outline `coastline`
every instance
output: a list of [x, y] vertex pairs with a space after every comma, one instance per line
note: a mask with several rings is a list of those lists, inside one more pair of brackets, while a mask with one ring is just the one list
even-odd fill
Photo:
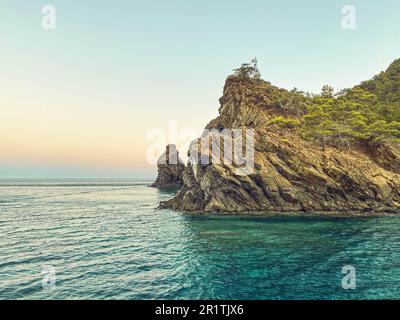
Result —
[[[219, 212], [187, 211], [171, 210], [177, 212], [178, 212], [185, 216], [202, 217], [228, 217], [251, 218], [266, 218], [271, 217], [294, 218], [325, 218], [377, 218], [400, 217], [400, 212], [382, 212], [360, 211], [339, 212], [337, 211], [328, 211], [292, 212], [266, 211], [240, 212]], [[158, 210], [170, 210], [172, 209], [168, 209], [157, 207]]]

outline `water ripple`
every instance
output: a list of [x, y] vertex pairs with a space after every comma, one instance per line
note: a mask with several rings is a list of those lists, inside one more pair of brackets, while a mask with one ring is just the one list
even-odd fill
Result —
[[[103, 183], [99, 184], [75, 183], [49, 185], [34, 183], [21, 186], [0, 185], [0, 299], [17, 299], [286, 299], [369, 299], [374, 298], [391, 299], [400, 297], [400, 218], [348, 219], [304, 218], [187, 217], [175, 212], [154, 210], [158, 203], [169, 198], [171, 193], [160, 192], [142, 183], [124, 185]], [[351, 264], [357, 268], [357, 289], [350, 292], [341, 288], [342, 266]], [[43, 268], [48, 264], [56, 269], [56, 288], [52, 290], [42, 288]]]

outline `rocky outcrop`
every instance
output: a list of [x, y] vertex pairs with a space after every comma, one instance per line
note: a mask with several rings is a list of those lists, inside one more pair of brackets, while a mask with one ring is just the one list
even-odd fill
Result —
[[166, 151], [162, 154], [157, 163], [158, 169], [158, 176], [155, 182], [150, 186], [153, 187], [162, 189], [171, 188], [178, 188], [182, 187], [183, 183], [183, 173], [185, 169], [185, 166], [179, 156], [176, 146], [171, 144], [166, 147]]
[[[398, 212], [400, 208], [400, 151], [397, 146], [389, 145], [373, 149], [355, 145], [351, 150], [327, 146], [323, 149], [318, 145], [305, 141], [297, 129], [283, 129], [270, 125], [269, 120], [283, 114], [281, 101], [291, 94], [287, 91], [273, 86], [269, 83], [262, 80], [247, 79], [230, 76], [226, 82], [219, 112], [220, 116], [209, 123], [207, 129], [215, 129], [219, 132], [226, 128], [254, 129], [255, 134], [254, 151], [254, 170], [245, 175], [238, 172], [239, 165], [232, 163], [212, 163], [206, 164], [195, 161], [189, 162], [183, 174], [183, 187], [174, 198], [161, 204], [159, 208], [167, 208], [187, 212], [224, 213], [313, 212]], [[213, 157], [209, 149], [198, 148], [200, 139], [192, 144], [190, 152], [195, 150], [201, 154], [196, 159]], [[207, 138], [213, 133], [206, 133], [202, 138]]]

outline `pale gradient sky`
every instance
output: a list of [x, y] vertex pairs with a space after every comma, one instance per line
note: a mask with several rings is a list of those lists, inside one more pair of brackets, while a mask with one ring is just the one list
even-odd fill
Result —
[[[177, 121], [180, 129], [188, 128], [200, 133], [209, 120], [216, 116], [225, 78], [233, 68], [257, 56], [262, 77], [278, 86], [316, 92], [327, 82], [338, 89], [349, 87], [383, 70], [396, 58], [400, 58], [400, 0], [323, 1], [317, 0], [244, 1], [222, 0], [96, 1], [44, 1], [0, 0], [0, 178], [40, 178], [147, 177], [156, 175], [155, 167], [146, 162], [146, 132], [153, 128], [167, 129], [169, 121]], [[41, 27], [41, 7], [47, 4], [54, 5], [57, 11], [57, 30], [45, 32]], [[342, 7], [349, 3], [357, 8], [357, 29], [346, 31], [341, 28]]]

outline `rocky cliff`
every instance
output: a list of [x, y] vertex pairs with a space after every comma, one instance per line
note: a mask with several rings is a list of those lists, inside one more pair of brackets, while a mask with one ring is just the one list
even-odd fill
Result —
[[183, 183], [183, 175], [185, 168], [185, 166], [179, 156], [178, 150], [175, 145], [171, 144], [166, 147], [166, 151], [162, 154], [158, 161], [158, 176], [154, 183], [150, 186], [153, 187], [162, 189], [173, 188], [178, 188], [182, 187]]
[[[219, 163], [201, 164], [194, 162], [188, 164], [183, 175], [183, 187], [173, 199], [161, 204], [159, 208], [167, 208], [187, 212], [220, 213], [320, 212], [362, 212], [366, 213], [397, 212], [400, 208], [400, 150], [397, 145], [387, 143], [373, 147], [360, 144], [347, 149], [329, 146], [321, 146], [303, 139], [298, 128], [283, 128], [271, 125], [271, 120], [279, 116], [284, 116], [288, 113], [281, 101], [290, 101], [291, 92], [278, 88], [263, 80], [231, 76], [226, 80], [223, 96], [220, 100], [219, 116], [208, 124], [207, 128], [221, 131], [227, 128], [254, 129], [255, 134], [254, 153], [254, 170], [248, 174], [239, 174], [234, 164]], [[200, 152], [200, 156], [210, 157], [209, 150], [199, 150], [196, 142], [191, 146]]]

